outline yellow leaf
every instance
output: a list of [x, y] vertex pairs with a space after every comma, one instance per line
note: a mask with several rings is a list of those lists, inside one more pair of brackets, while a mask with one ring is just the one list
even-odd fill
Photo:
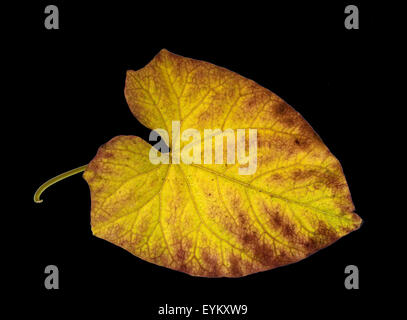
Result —
[[[135, 136], [118, 136], [102, 146], [85, 171], [84, 176], [90, 187], [92, 200], [91, 217], [92, 232], [96, 236], [111, 242], [152, 263], [193, 275], [211, 277], [238, 277], [299, 261], [359, 227], [362, 221], [355, 213], [346, 181], [340, 164], [301, 115], [275, 94], [254, 82], [228, 70], [209, 63], [179, 56], [163, 49], [148, 65], [137, 71], [127, 71], [125, 95], [132, 112], [139, 121], [150, 129], [164, 128], [169, 134], [170, 148], [176, 139], [171, 134], [175, 121], [180, 121], [181, 129], [196, 128], [204, 137], [204, 129], [257, 129], [257, 168], [253, 174], [239, 175], [239, 164], [173, 164], [154, 164], [149, 160], [150, 144]], [[180, 149], [187, 143], [182, 140]]]

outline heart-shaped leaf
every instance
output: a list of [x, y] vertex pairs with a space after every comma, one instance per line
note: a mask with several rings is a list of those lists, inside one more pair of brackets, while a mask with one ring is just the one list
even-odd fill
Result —
[[[257, 129], [257, 167], [253, 174], [241, 175], [238, 164], [176, 164], [170, 156], [170, 163], [153, 164], [148, 156], [152, 145], [135, 136], [118, 136], [102, 146], [85, 171], [84, 176], [90, 187], [92, 200], [91, 217], [92, 232], [95, 236], [105, 239], [150, 262], [193, 275], [211, 277], [238, 277], [299, 261], [359, 227], [362, 221], [355, 213], [345, 178], [340, 164], [301, 115], [280, 98], [256, 83], [228, 70], [209, 63], [179, 56], [163, 49], [148, 65], [137, 71], [129, 71], [126, 78], [125, 95], [132, 112], [141, 123], [153, 130], [160, 128], [169, 131], [168, 143], [172, 146], [176, 139], [171, 134], [178, 120], [182, 131], [193, 127], [204, 137], [204, 129]], [[187, 143], [182, 140], [180, 150]]]

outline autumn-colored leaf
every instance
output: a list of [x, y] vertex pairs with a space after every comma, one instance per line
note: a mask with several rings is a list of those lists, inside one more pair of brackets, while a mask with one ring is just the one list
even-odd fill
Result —
[[93, 234], [117, 245], [149, 262], [193, 275], [211, 277], [238, 277], [299, 261], [359, 227], [361, 220], [355, 213], [346, 181], [340, 164], [301, 115], [275, 94], [254, 82], [228, 70], [209, 63], [179, 56], [163, 49], [148, 65], [137, 71], [128, 71], [125, 88], [125, 96], [132, 112], [141, 123], [151, 129], [162, 128], [171, 133], [173, 121], [180, 121], [182, 130], [193, 127], [203, 134], [203, 129], [257, 129], [258, 148], [257, 153], [257, 171], [251, 175], [238, 174], [239, 164], [152, 164], [149, 158], [150, 144], [135, 136], [117, 136], [101, 147], [83, 174], [91, 189], [91, 222]]

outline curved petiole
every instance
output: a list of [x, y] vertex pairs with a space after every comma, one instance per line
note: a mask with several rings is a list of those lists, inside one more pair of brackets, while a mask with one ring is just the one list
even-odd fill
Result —
[[57, 176], [53, 178], [52, 178], [41, 185], [37, 190], [34, 195], [34, 202], [39, 203], [43, 202], [44, 201], [40, 199], [41, 194], [49, 187], [54, 184], [64, 179], [81, 172], [85, 171], [87, 167], [87, 165], [83, 165], [83, 166], [70, 170]]

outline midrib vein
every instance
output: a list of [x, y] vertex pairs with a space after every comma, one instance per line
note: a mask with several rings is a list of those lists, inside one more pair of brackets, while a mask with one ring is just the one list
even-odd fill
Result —
[[[233, 182], [242, 185], [243, 187], [251, 189], [256, 191], [261, 192], [270, 196], [281, 200], [290, 203], [294, 204], [314, 210], [327, 215], [332, 215], [331, 213], [312, 206], [309, 206], [301, 202], [286, 198], [276, 194], [270, 192], [261, 188], [256, 187], [248, 183], [239, 180], [216, 171], [200, 165], [194, 164], [189, 164], [192, 166], [197, 168], [211, 173], [212, 174]], [[347, 220], [351, 220], [345, 217], [340, 217]]]

